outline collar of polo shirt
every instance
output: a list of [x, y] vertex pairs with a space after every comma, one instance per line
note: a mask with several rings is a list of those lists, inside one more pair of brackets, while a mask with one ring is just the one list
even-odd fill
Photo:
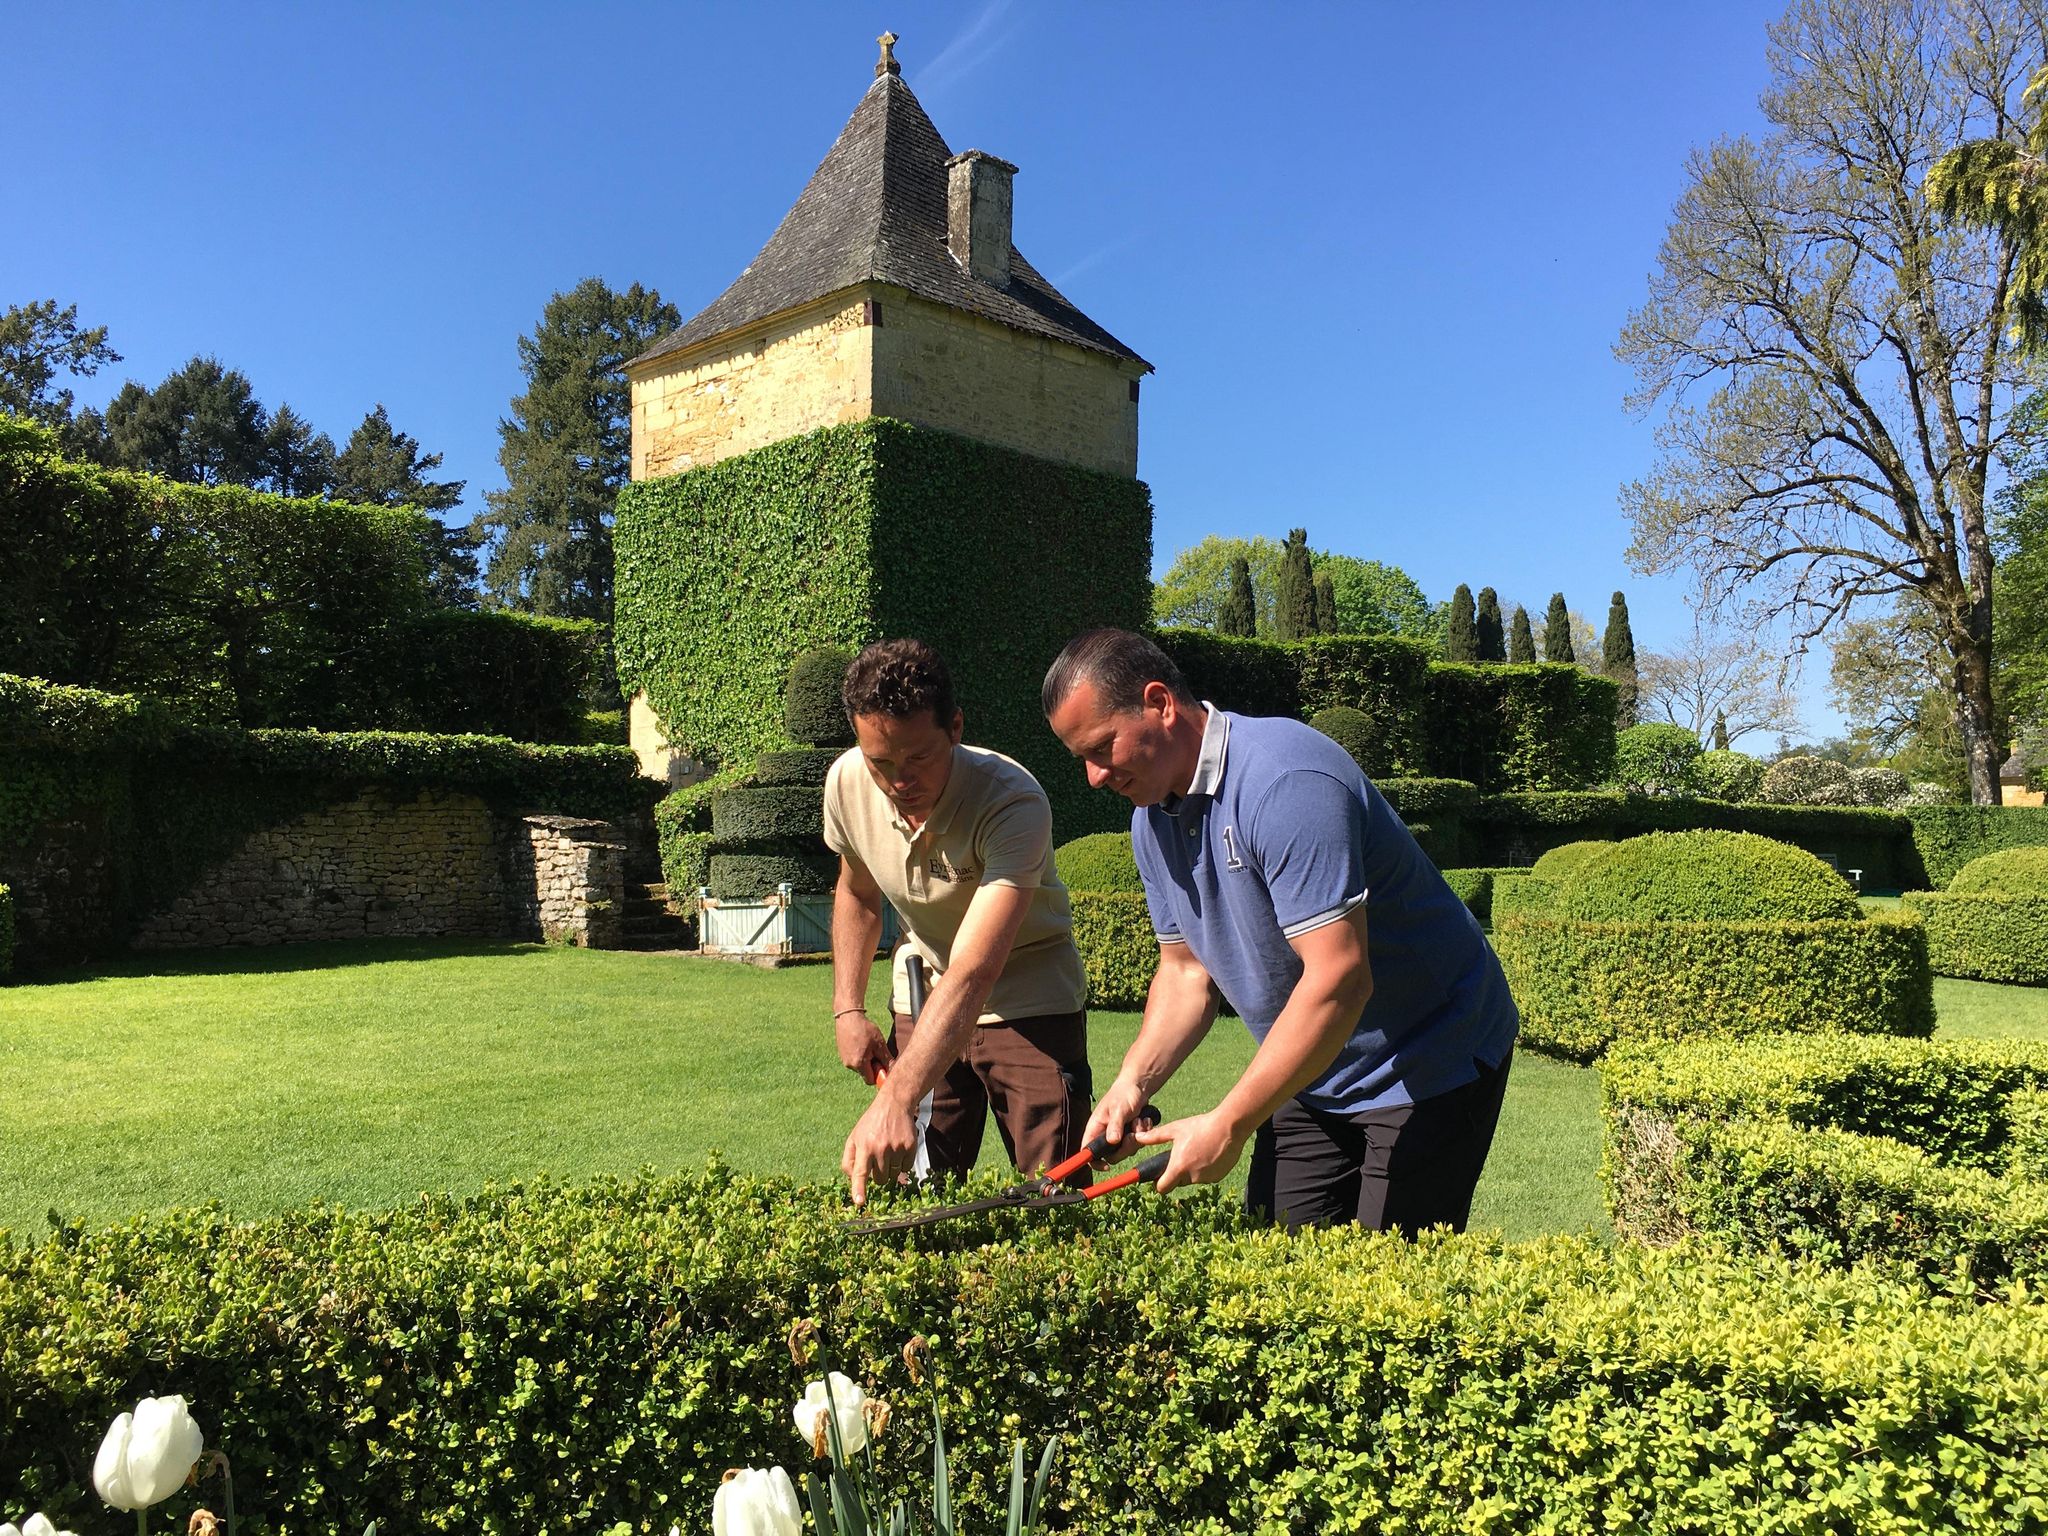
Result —
[[1213, 798], [1221, 784], [1225, 766], [1230, 726], [1227, 715], [1205, 700], [1207, 714], [1196, 767], [1187, 792], [1182, 796], [1170, 796], [1160, 804], [1168, 815], [1177, 815], [1188, 800], [1197, 797]]
[[947, 831], [957, 810], [960, 798], [961, 768], [959, 744], [952, 748], [952, 763], [947, 782], [921, 827], [912, 828], [891, 799], [884, 798], [889, 807], [891, 823], [908, 841], [915, 841], [917, 837], [928, 831], [936, 835]]

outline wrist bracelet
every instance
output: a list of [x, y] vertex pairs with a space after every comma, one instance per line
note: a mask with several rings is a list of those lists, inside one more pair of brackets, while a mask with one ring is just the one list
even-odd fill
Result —
[[850, 1013], [866, 1014], [867, 1010], [864, 1004], [839, 1010], [833, 1015], [835, 1022], [838, 1018]]

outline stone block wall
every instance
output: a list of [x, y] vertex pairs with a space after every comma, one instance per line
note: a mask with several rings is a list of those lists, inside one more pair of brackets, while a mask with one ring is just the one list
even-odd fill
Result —
[[117, 894], [112, 847], [113, 830], [104, 812], [83, 818], [44, 823], [30, 841], [0, 847], [0, 883], [10, 887], [14, 904], [17, 964], [46, 966], [80, 962], [104, 949], [116, 925]]
[[507, 889], [513, 893], [514, 936], [600, 949], [620, 946], [623, 933], [626, 848], [606, 822], [559, 816], [527, 816], [507, 838]]
[[496, 817], [474, 796], [424, 791], [410, 798], [372, 789], [355, 798], [251, 835], [236, 854], [210, 869], [193, 888], [137, 926], [131, 947], [146, 950], [397, 936], [496, 936], [507, 932], [508, 890]]

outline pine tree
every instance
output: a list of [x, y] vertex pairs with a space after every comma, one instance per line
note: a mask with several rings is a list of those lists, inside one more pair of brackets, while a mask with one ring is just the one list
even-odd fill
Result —
[[1730, 742], [1724, 711], [1717, 709], [1712, 730], [1712, 749], [1719, 751], [1729, 750]]
[[1503, 626], [1497, 595], [1491, 587], [1485, 587], [1479, 592], [1475, 621], [1475, 636], [1477, 660], [1484, 663], [1496, 663], [1505, 661], [1506, 655]]
[[1315, 632], [1324, 635], [1335, 635], [1338, 631], [1335, 593], [1331, 577], [1325, 572], [1318, 571], [1314, 574], [1312, 585], [1315, 614]]
[[1276, 607], [1276, 638], [1285, 641], [1300, 640], [1317, 633], [1313, 573], [1304, 528], [1289, 531], [1283, 547]]
[[1624, 594], [1618, 591], [1612, 596], [1603, 643], [1603, 673], [1617, 683], [1619, 690], [1617, 709], [1617, 729], [1625, 729], [1638, 723], [1638, 679], [1634, 644]]
[[1508, 648], [1508, 661], [1518, 664], [1533, 664], [1536, 659], [1533, 631], [1525, 608], [1519, 604], [1514, 608], [1510, 628]]
[[209, 357], [195, 357], [152, 390], [130, 380], [103, 414], [107, 461], [117, 467], [146, 471], [185, 483], [252, 486], [264, 483], [268, 475], [266, 434], [270, 423], [246, 376]]
[[1553, 594], [1547, 612], [1544, 639], [1544, 660], [1553, 663], [1573, 664], [1576, 660], [1572, 638], [1569, 614], [1561, 592]]
[[54, 299], [13, 306], [0, 316], [0, 410], [26, 416], [58, 428], [72, 420], [73, 392], [52, 387], [60, 373], [90, 377], [102, 366], [122, 359], [107, 343], [108, 327], [79, 328], [75, 303], [60, 309]]
[[1257, 609], [1248, 559], [1236, 557], [1231, 560], [1229, 570], [1229, 590], [1217, 613], [1217, 632], [1227, 636], [1250, 638], [1255, 635]]
[[467, 528], [445, 524], [438, 515], [459, 505], [465, 481], [434, 482], [426, 474], [442, 464], [443, 454], [424, 454], [417, 439], [394, 430], [385, 407], [380, 402], [355, 429], [336, 461], [334, 496], [341, 500], [387, 506], [411, 505], [433, 515], [423, 546], [433, 598], [447, 605], [471, 608], [478, 606], [477, 538]]
[[264, 437], [265, 478], [268, 489], [285, 496], [307, 498], [327, 495], [334, 487], [336, 456], [333, 442], [325, 433], [319, 433], [286, 403], [271, 416]]
[[621, 293], [592, 277], [549, 300], [534, 334], [520, 339], [518, 350], [527, 389], [513, 401], [511, 418], [500, 421], [501, 459], [508, 485], [486, 497], [488, 509], [471, 527], [491, 543], [484, 583], [491, 598], [502, 605], [546, 615], [612, 619], [611, 519], [616, 496], [630, 473], [630, 392], [622, 366], [680, 323], [682, 317], [656, 293], [637, 284]]
[[1474, 604], [1472, 594], [1468, 586], [1461, 583], [1455, 590], [1451, 603], [1445, 647], [1445, 656], [1448, 661], [1469, 663], [1478, 660], [1478, 650]]

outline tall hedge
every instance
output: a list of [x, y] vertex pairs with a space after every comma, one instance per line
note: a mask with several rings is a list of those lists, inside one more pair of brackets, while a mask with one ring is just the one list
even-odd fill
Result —
[[1921, 865], [1915, 885], [1937, 890], [1945, 889], [1961, 867], [1986, 854], [2014, 847], [2048, 846], [2048, 808], [2028, 807], [1927, 806], [1907, 808], [1903, 813], [1911, 823], [1913, 842]]
[[430, 519], [421, 511], [277, 496], [241, 488], [189, 485], [62, 459], [47, 432], [7, 416], [0, 424], [0, 645], [0, 672], [166, 701], [192, 717], [249, 727], [471, 731], [542, 741], [578, 741], [584, 712], [610, 690], [603, 631], [593, 624], [445, 610], [431, 603], [421, 547]]
[[[0, 1249], [0, 1488], [84, 1536], [133, 1528], [90, 1490], [91, 1454], [106, 1423], [143, 1393], [179, 1392], [234, 1461], [240, 1533], [320, 1530], [701, 1531], [724, 1468], [803, 1463], [789, 1411], [805, 1379], [832, 1365], [896, 1406], [875, 1458], [884, 1487], [928, 1502], [932, 1422], [900, 1359], [912, 1333], [932, 1339], [958, 1509], [999, 1530], [1012, 1443], [1062, 1436], [1049, 1502], [1051, 1528], [1093, 1536], [1198, 1536], [1323, 1531], [1808, 1532], [2037, 1532], [2048, 1487], [2048, 1374], [2039, 1301], [1983, 1307], [1875, 1276], [1689, 1246], [1672, 1252], [1565, 1237], [1506, 1247], [1491, 1239], [1245, 1231], [1221, 1200], [1123, 1195], [1073, 1211], [991, 1214], [885, 1242], [844, 1233], [844, 1194], [714, 1169], [690, 1177], [504, 1190], [373, 1214], [318, 1208], [244, 1226], [217, 1212], [177, 1213]], [[784, 1343], [799, 1320], [816, 1323], [822, 1352], [800, 1372]], [[155, 1528], [179, 1526], [213, 1482], [154, 1510]]]
[[781, 745], [781, 687], [797, 654], [816, 647], [911, 634], [935, 645], [952, 671], [971, 742], [1006, 752], [1034, 771], [1049, 795], [1060, 837], [1121, 825], [1128, 807], [1107, 792], [1094, 792], [1045, 724], [1037, 702], [1045, 668], [1072, 635], [1103, 624], [1139, 628], [1150, 613], [1150, 493], [1140, 481], [1060, 464], [923, 427], [879, 418], [812, 433], [622, 491], [616, 527], [616, 653], [625, 692], [645, 691], [670, 740], [729, 765]]

